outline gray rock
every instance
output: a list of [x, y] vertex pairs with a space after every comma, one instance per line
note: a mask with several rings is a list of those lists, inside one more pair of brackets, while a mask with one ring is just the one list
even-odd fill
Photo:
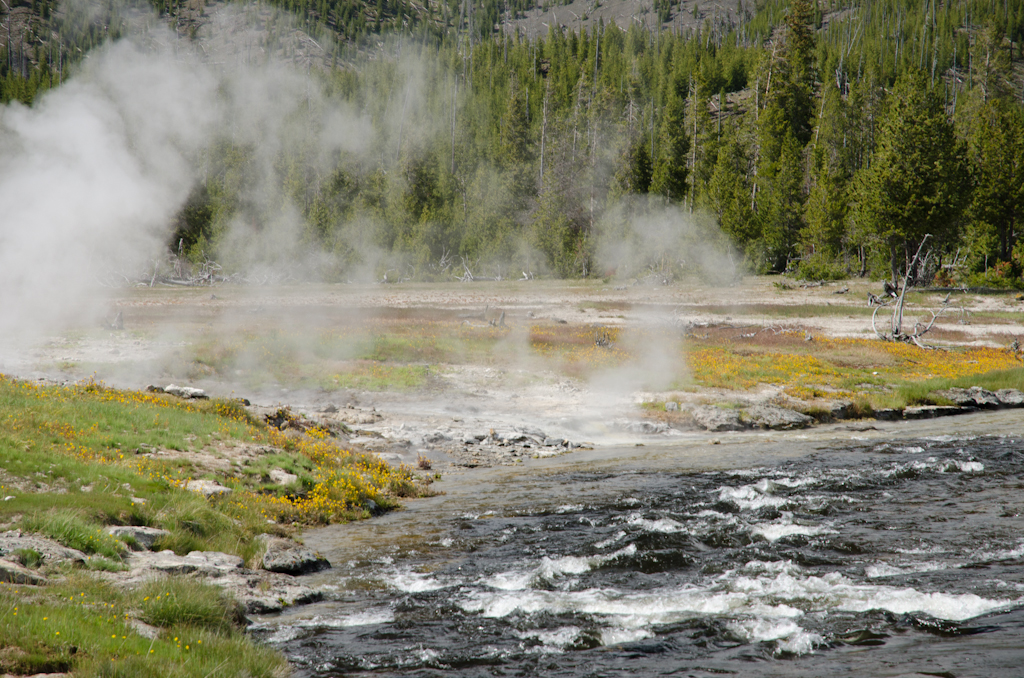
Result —
[[12, 559], [17, 551], [25, 549], [33, 550], [40, 554], [44, 565], [58, 565], [68, 563], [84, 563], [87, 557], [83, 552], [62, 545], [50, 539], [29, 534], [23, 534], [19, 529], [0, 533], [0, 558]]
[[906, 408], [903, 413], [903, 419], [912, 420], [928, 419], [967, 413], [975, 408], [964, 408], [956, 406], [916, 406]]
[[700, 406], [693, 409], [692, 416], [697, 423], [708, 431], [715, 432], [744, 430], [749, 427], [740, 419], [740, 414], [738, 410], [720, 408], [711, 406]]
[[206, 480], [191, 480], [185, 486], [187, 490], [199, 493], [206, 497], [223, 495], [231, 492], [231, 489], [223, 486], [214, 481]]
[[123, 587], [133, 587], [156, 578], [173, 575], [183, 575], [204, 578], [210, 583], [223, 589], [243, 605], [248, 614], [263, 614], [279, 612], [289, 606], [309, 603], [321, 600], [323, 596], [321, 592], [297, 583], [291, 576], [262, 570], [255, 571], [244, 568], [240, 557], [217, 552], [192, 552], [185, 556], [178, 556], [170, 551], [156, 552], [139, 552], [131, 554], [128, 561], [130, 572], [98, 573], [101, 577]]
[[294, 483], [298, 480], [298, 476], [276, 467], [269, 472], [269, 476], [272, 482], [281, 485], [290, 485]]
[[995, 394], [1002, 405], [1006, 407], [1024, 407], [1024, 393], [1016, 389], [1000, 389], [995, 392]]
[[747, 416], [754, 425], [763, 429], [786, 430], [804, 428], [813, 423], [813, 418], [797, 411], [770, 404], [752, 406], [747, 412]]
[[679, 410], [679, 404], [673, 401], [669, 401], [664, 404], [665, 411], [669, 411], [674, 412]]
[[131, 618], [126, 619], [126, 620], [133, 630], [141, 636], [147, 639], [153, 640], [158, 638], [161, 631], [158, 627], [150, 625], [137, 619]]
[[280, 612], [286, 607], [317, 602], [323, 598], [323, 593], [296, 582], [288, 575], [268, 572], [246, 572], [228, 575], [212, 579], [210, 583], [220, 586], [244, 606], [247, 614], [270, 614]]
[[954, 387], [946, 390], [936, 391], [937, 394], [952, 401], [957, 405], [963, 407], [976, 407], [990, 409], [994, 409], [1003, 406], [996, 394], [979, 387], [972, 387], [967, 389]]
[[163, 392], [185, 399], [208, 399], [209, 397], [204, 390], [196, 388], [184, 386], [180, 386], [173, 384], [171, 384], [163, 388]]
[[892, 408], [884, 408], [882, 409], [874, 410], [874, 416], [876, 420], [887, 421], [892, 421], [901, 420], [903, 417], [903, 410]]
[[262, 568], [268, 571], [291, 575], [300, 575], [319, 571], [330, 568], [331, 564], [327, 559], [311, 550], [293, 541], [279, 538], [266, 539], [267, 549], [262, 559]]
[[45, 578], [17, 563], [4, 559], [0, 559], [0, 582], [12, 584], [25, 585], [41, 585], [47, 583]]
[[449, 436], [439, 431], [434, 432], [424, 436], [424, 443], [429, 444], [438, 444], [446, 442], [450, 440]]
[[140, 571], [158, 574], [198, 574], [210, 577], [217, 577], [240, 571], [244, 564], [240, 557], [218, 552], [204, 552], [194, 551], [184, 556], [179, 556], [168, 550], [157, 552], [137, 552], [130, 555], [128, 565], [136, 576]]
[[769, 428], [775, 430], [784, 430], [796, 428], [805, 428], [814, 423], [814, 419], [802, 413], [773, 405], [757, 405], [746, 412], [746, 417], [756, 426], [760, 428]]
[[151, 550], [156, 541], [163, 537], [170, 536], [170, 532], [159, 528], [128, 526], [109, 526], [106, 531], [109, 534], [120, 540], [125, 541], [129, 539], [133, 540], [140, 546], [148, 550]]

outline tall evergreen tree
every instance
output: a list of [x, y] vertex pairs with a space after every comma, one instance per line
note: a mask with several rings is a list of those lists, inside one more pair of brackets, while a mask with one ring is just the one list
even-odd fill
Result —
[[969, 186], [963, 148], [946, 117], [941, 100], [930, 90], [922, 74], [907, 74], [896, 83], [880, 126], [878, 142], [870, 168], [861, 172], [854, 196], [858, 215], [872, 236], [879, 253], [887, 259], [892, 277], [897, 279], [927, 234], [934, 236], [938, 245], [951, 245], [958, 233]]

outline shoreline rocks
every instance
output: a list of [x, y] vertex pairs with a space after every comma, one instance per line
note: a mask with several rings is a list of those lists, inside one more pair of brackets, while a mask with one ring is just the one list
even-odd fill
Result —
[[[665, 403], [665, 414], [670, 418], [669, 433], [676, 429], [703, 430], [712, 433], [757, 429], [768, 430], [790, 430], [806, 428], [821, 423], [856, 419], [857, 410], [851, 403], [843, 401], [828, 402], [821, 411], [812, 416], [791, 408], [768, 402], [744, 405], [723, 400], [717, 405], [696, 405], [671, 401]], [[960, 415], [985, 410], [1024, 408], [1024, 392], [1016, 389], [1001, 389], [994, 392], [978, 387], [952, 388], [933, 392], [937, 396], [952, 401], [954, 405], [930, 405], [877, 409], [866, 417], [880, 421], [910, 421]], [[660, 427], [640, 425], [634, 422], [624, 427], [627, 431], [638, 434], [655, 435], [666, 432]]]
[[[223, 588], [244, 606], [247, 614], [268, 614], [278, 612], [287, 607], [315, 602], [323, 599], [323, 593], [298, 581], [295, 575], [316, 572], [330, 567], [328, 560], [291, 540], [277, 537], [265, 537], [268, 547], [260, 569], [247, 569], [241, 557], [219, 552], [193, 551], [182, 557], [169, 550], [153, 552], [148, 550], [130, 551], [124, 563], [128, 570], [116, 572], [96, 572], [97, 576], [118, 586], [132, 587], [157, 577], [170, 576], [196, 577]], [[63, 565], [82, 565], [90, 558], [83, 552], [63, 546], [46, 537], [11, 530], [0, 534], [0, 582], [22, 585], [45, 585], [48, 581], [46, 574]], [[153, 528], [110, 526], [106, 532], [119, 539], [130, 538], [135, 545], [148, 548], [157, 542], [160, 537], [171, 533]], [[37, 552], [45, 571], [26, 567], [17, 562], [18, 552], [25, 550]]]

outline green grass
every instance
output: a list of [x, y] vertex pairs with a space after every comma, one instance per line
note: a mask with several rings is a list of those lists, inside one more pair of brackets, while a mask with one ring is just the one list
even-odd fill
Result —
[[344, 366], [343, 369], [328, 374], [317, 381], [317, 386], [325, 390], [354, 389], [379, 392], [392, 390], [405, 391], [420, 389], [426, 385], [431, 375], [431, 368], [425, 365], [394, 365], [376, 362], [361, 362]]
[[75, 509], [65, 509], [31, 514], [23, 519], [21, 524], [24, 529], [50, 538], [70, 548], [76, 549], [90, 555], [95, 554], [120, 562], [126, 551], [125, 545], [104, 531], [94, 523], [82, 519]]
[[182, 578], [167, 577], [162, 579], [149, 581], [135, 591], [133, 597], [139, 607], [139, 618], [146, 623], [159, 627], [189, 626], [213, 631], [226, 632], [245, 623], [244, 610], [218, 587], [199, 581]]
[[477, 324], [467, 325], [455, 320], [414, 318], [378, 319], [368, 321], [366, 327], [325, 330], [312, 335], [280, 329], [242, 331], [226, 335], [207, 334], [165, 367], [169, 373], [184, 378], [215, 376], [238, 381], [247, 388], [255, 389], [272, 384], [291, 387], [348, 388], [377, 391], [418, 389], [428, 385], [430, 371], [427, 365], [490, 363], [499, 358], [510, 329]]
[[[134, 591], [118, 591], [94, 578], [93, 572], [124, 570], [123, 558], [129, 546], [106, 534], [106, 525], [156, 526], [171, 532], [153, 546], [182, 554], [195, 550], [227, 552], [252, 563], [264, 547], [256, 536], [267, 531], [288, 534], [281, 524], [268, 524], [268, 517], [306, 524], [367, 516], [362, 500], [370, 496], [383, 508], [397, 507], [397, 496], [416, 496], [425, 491], [408, 469], [394, 469], [372, 455], [354, 454], [336, 447], [326, 431], [310, 429], [309, 435], [286, 435], [257, 422], [234, 401], [190, 402], [163, 395], [114, 390], [95, 383], [69, 387], [46, 386], [0, 377], [0, 472], [5, 480], [0, 493], [14, 498], [0, 503], [0, 523], [43, 535], [86, 553], [85, 568], [49, 565], [32, 551], [16, 554], [20, 561], [60, 583], [37, 587], [0, 585], [0, 675], [71, 671], [76, 676], [267, 676], [285, 676], [288, 666], [281, 655], [253, 644], [242, 632], [238, 606], [217, 588], [186, 578], [161, 580]], [[192, 451], [216, 456], [219, 446], [246, 443], [277, 450], [251, 459], [248, 466], [235, 461], [200, 469], [189, 457]], [[200, 473], [234, 489], [227, 497], [209, 500], [181, 486]], [[300, 477], [291, 487], [267, 489], [269, 470], [280, 467]], [[131, 625], [134, 618], [160, 628], [157, 639], [145, 638]], [[184, 451], [177, 460], [142, 454], [156, 449]]]
[[899, 385], [888, 403], [889, 407], [903, 408], [918, 405], [941, 405], [952, 404], [948, 400], [940, 396], [935, 392], [955, 387], [966, 388], [977, 386], [992, 391], [1003, 389], [1011, 389], [1024, 390], [1024, 368], [1001, 370], [955, 379], [938, 379]]
[[[72, 671], [75, 676], [162, 676], [200, 678], [215, 675], [272, 678], [288, 674], [286, 660], [278, 653], [257, 645], [243, 633], [238, 606], [213, 586], [189, 579], [159, 580], [134, 590], [120, 590], [80, 573], [70, 573], [64, 582], [43, 587], [0, 586], [0, 672], [18, 675]], [[131, 624], [134, 618], [157, 627], [157, 638], [146, 638]]]

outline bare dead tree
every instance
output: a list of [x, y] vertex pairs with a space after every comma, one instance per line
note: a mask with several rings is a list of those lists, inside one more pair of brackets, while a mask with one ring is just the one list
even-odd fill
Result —
[[[908, 332], [904, 330], [904, 313], [907, 289], [912, 285], [912, 278], [920, 260], [924, 246], [931, 234], [926, 234], [920, 244], [914, 257], [903, 274], [897, 297], [881, 300], [869, 294], [869, 303], [874, 302], [875, 307], [871, 321], [873, 330], [878, 337], [885, 341], [912, 343], [922, 348], [928, 349], [932, 348], [922, 343], [921, 338], [933, 328], [937, 320], [949, 310], [948, 301], [948, 296], [939, 310], [929, 310], [931, 318], [927, 323], [915, 322], [913, 329]], [[880, 331], [877, 324], [877, 318], [882, 308], [892, 308], [888, 331]]]

